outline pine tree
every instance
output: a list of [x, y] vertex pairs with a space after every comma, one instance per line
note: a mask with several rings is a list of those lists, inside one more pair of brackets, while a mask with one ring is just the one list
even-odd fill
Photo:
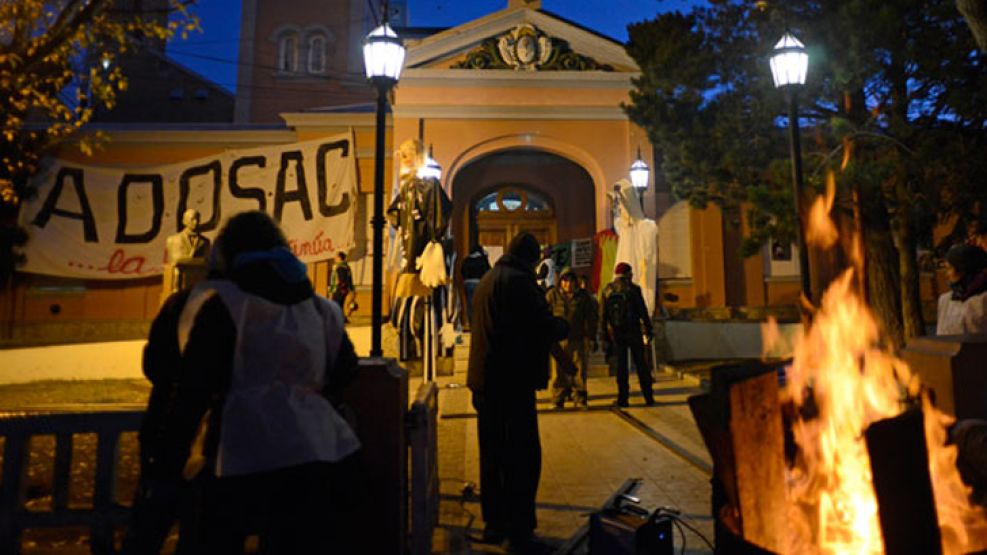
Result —
[[[987, 217], [977, 201], [987, 192], [983, 176], [987, 143], [987, 70], [968, 28], [952, 0], [847, 0], [828, 2], [797, 0], [778, 5], [714, 1], [687, 14], [668, 14], [629, 27], [628, 51], [643, 70], [625, 110], [663, 152], [663, 169], [677, 194], [701, 207], [710, 202], [746, 209], [752, 232], [745, 242], [745, 255], [757, 252], [768, 240], [793, 241], [796, 231], [790, 180], [785, 96], [773, 86], [768, 61], [772, 46], [789, 29], [807, 45], [810, 61], [807, 83], [799, 93], [807, 198], [823, 192], [828, 171], [835, 174], [837, 189], [834, 217], [842, 227], [862, 229], [866, 260], [866, 294], [883, 322], [889, 338], [898, 345], [924, 330], [919, 295], [918, 246], [931, 247], [932, 228], [939, 222], [957, 219], [957, 234], [970, 219]], [[814, 282], [819, 281], [821, 256], [812, 256]]]

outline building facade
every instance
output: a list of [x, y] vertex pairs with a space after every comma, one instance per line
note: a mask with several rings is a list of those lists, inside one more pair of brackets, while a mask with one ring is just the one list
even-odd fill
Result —
[[[611, 190], [616, 181], [625, 177], [638, 152], [653, 169], [656, 157], [644, 131], [629, 121], [622, 109], [639, 70], [620, 44], [539, 8], [538, 1], [511, 0], [506, 8], [454, 28], [432, 32], [415, 31], [416, 38], [407, 40], [406, 64], [387, 119], [385, 183], [394, 184], [396, 146], [408, 138], [421, 137], [444, 170], [440, 182], [454, 203], [451, 231], [460, 256], [476, 241], [496, 255], [519, 230], [530, 230], [545, 244], [586, 240], [612, 225]], [[244, 0], [241, 57], [234, 125], [193, 124], [159, 129], [145, 124], [107, 128], [109, 143], [90, 159], [69, 144], [57, 156], [91, 166], [128, 168], [198, 159], [236, 148], [290, 144], [347, 132], [354, 136], [359, 198], [349, 209], [356, 211], [356, 247], [349, 252], [362, 313], [369, 313], [371, 241], [370, 218], [374, 172], [374, 114], [367, 108], [373, 92], [364, 81], [359, 45], [374, 21], [363, 0], [334, 0], [329, 2]], [[700, 210], [674, 199], [662, 177], [654, 171], [642, 201], [646, 215], [659, 223], [659, 298], [671, 311], [726, 318], [739, 314], [734, 308], [758, 309], [795, 306], [799, 289], [797, 254], [791, 246], [775, 246], [745, 260], [738, 252], [745, 225], [742, 214], [725, 214], [715, 206]], [[0, 297], [0, 344], [17, 345], [142, 337], [160, 302], [160, 277], [110, 282], [21, 274]], [[317, 292], [326, 293], [332, 253], [308, 267]], [[404, 2], [391, 2], [393, 22], [405, 23]], [[923, 281], [925, 295], [932, 299], [942, 285], [930, 278]]]

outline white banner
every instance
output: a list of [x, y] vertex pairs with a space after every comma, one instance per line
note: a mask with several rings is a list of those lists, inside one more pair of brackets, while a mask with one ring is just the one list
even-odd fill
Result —
[[153, 167], [117, 168], [86, 166], [62, 160], [52, 160], [36, 178], [38, 194], [21, 208], [21, 221], [31, 234], [22, 271], [56, 276], [102, 279], [132, 279], [162, 274], [167, 236], [178, 233], [183, 212], [190, 207], [200, 211], [202, 233], [212, 239], [228, 216], [247, 210], [263, 210], [279, 221], [294, 253], [304, 262], [322, 261], [353, 247], [357, 198], [356, 159], [352, 132], [313, 141], [251, 149], [234, 150], [188, 162]]

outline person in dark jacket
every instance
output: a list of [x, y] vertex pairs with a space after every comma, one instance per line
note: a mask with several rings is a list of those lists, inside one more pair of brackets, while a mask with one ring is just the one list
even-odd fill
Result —
[[475, 290], [481, 279], [491, 268], [489, 262], [487, 254], [481, 245], [477, 244], [469, 254], [463, 261], [460, 269], [466, 301], [466, 314], [467, 318], [466, 323], [469, 326], [472, 320], [472, 307]]
[[633, 273], [628, 263], [618, 263], [614, 271], [615, 279], [604, 288], [600, 305], [602, 326], [604, 326], [604, 339], [611, 364], [611, 369], [616, 373], [618, 388], [617, 407], [627, 407], [629, 403], [628, 356], [629, 352], [635, 366], [640, 386], [646, 405], [654, 405], [651, 371], [650, 365], [646, 362], [644, 337], [653, 338], [652, 322], [639, 287], [631, 281]]
[[188, 446], [169, 445], [163, 439], [168, 414], [178, 382], [180, 356], [177, 333], [179, 317], [190, 294], [190, 288], [172, 294], [166, 300], [152, 323], [143, 353], [143, 372], [152, 385], [147, 407], [138, 436], [140, 452], [140, 476], [122, 549], [124, 555], [158, 554], [176, 519], [179, 521], [179, 542], [175, 553], [179, 555], [192, 553], [197, 509], [198, 483], [185, 481], [176, 465], [159, 464], [163, 459], [169, 457], [184, 460], [188, 453]]
[[346, 308], [345, 303], [347, 297], [351, 295], [354, 291], [354, 285], [352, 276], [352, 272], [347, 261], [347, 254], [341, 251], [336, 254], [337, 261], [333, 268], [328, 288], [330, 299], [337, 303], [345, 312]]
[[569, 326], [569, 334], [561, 346], [563, 352], [572, 362], [575, 373], [566, 372], [560, 364], [553, 364], [554, 378], [552, 385], [552, 396], [555, 408], [562, 409], [567, 398], [573, 396], [574, 405], [579, 408], [588, 408], [587, 378], [590, 347], [595, 351], [598, 347], [597, 336], [598, 309], [595, 301], [587, 291], [579, 287], [576, 273], [568, 267], [560, 273], [558, 286], [549, 290], [545, 297], [554, 315], [565, 319]]
[[553, 316], [536, 281], [533, 268], [539, 259], [539, 244], [533, 235], [523, 231], [511, 241], [506, 253], [480, 281], [475, 294], [474, 318], [467, 380], [477, 414], [481, 481], [481, 510], [485, 522], [484, 541], [497, 544], [508, 538], [512, 551], [522, 553], [543, 553], [546, 546], [533, 536], [536, 525], [535, 503], [541, 467], [541, 451], [536, 412], [536, 390], [546, 389], [548, 380], [548, 357], [554, 343], [568, 336], [566, 320]]
[[192, 445], [190, 456], [169, 456], [157, 462], [171, 471], [204, 477], [200, 543], [203, 553], [243, 553], [247, 534], [258, 533], [263, 551], [282, 554], [346, 552], [353, 547], [341, 545], [348, 526], [344, 489], [353, 483], [350, 467], [360, 444], [354, 432], [329, 401], [355, 374], [358, 360], [343, 326], [343, 315], [336, 304], [314, 293], [303, 264], [287, 250], [287, 242], [275, 222], [263, 212], [244, 212], [231, 217], [217, 239], [225, 279], [203, 281], [193, 289], [178, 321], [178, 346], [182, 354], [175, 399], [164, 430], [165, 442], [178, 446]]

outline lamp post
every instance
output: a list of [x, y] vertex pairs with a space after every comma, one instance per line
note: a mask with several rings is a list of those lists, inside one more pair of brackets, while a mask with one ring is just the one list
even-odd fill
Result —
[[384, 225], [383, 208], [384, 187], [385, 117], [388, 93], [398, 81], [405, 56], [405, 49], [397, 35], [388, 24], [385, 11], [384, 20], [381, 25], [370, 32], [364, 41], [363, 50], [366, 73], [368, 79], [377, 91], [376, 116], [376, 133], [373, 227], [372, 306], [372, 339], [370, 357], [383, 357], [381, 343], [383, 264], [383, 229]]
[[641, 156], [640, 148], [638, 146], [637, 153], [637, 158], [632, 164], [629, 170], [631, 181], [637, 192], [642, 210], [644, 210], [644, 195], [649, 183], [649, 177], [650, 171], [648, 166]]
[[789, 32], [785, 33], [775, 46], [770, 60], [770, 64], [775, 86], [785, 92], [787, 98], [789, 111], [790, 149], [795, 210], [798, 238], [799, 260], [802, 293], [806, 299], [811, 301], [812, 296], [809, 269], [808, 253], [806, 247], [803, 219], [803, 206], [802, 197], [803, 181], [797, 95], [799, 89], [805, 82], [808, 63], [808, 57], [804, 45]]

